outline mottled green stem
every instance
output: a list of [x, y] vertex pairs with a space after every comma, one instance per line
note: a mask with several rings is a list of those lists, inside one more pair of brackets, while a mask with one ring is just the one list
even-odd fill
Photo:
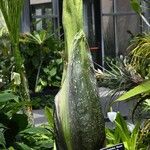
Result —
[[[27, 105], [28, 105], [28, 101], [29, 103], [30, 102], [30, 98], [29, 89], [28, 82], [26, 76], [25, 70], [22, 57], [21, 56], [19, 49], [19, 45], [20, 44], [16, 43], [13, 48], [14, 55], [15, 61], [15, 66], [16, 72], [20, 74], [21, 80], [21, 84], [19, 85], [20, 87], [19, 89], [21, 90], [19, 91], [22, 96], [22, 101], [23, 101], [27, 102]], [[28, 116], [29, 123], [32, 124], [35, 122], [33, 120], [32, 107], [30, 106], [26, 106], [26, 107], [23, 108], [24, 113]]]

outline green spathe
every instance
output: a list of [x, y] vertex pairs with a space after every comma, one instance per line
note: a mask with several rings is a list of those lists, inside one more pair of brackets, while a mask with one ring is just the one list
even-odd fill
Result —
[[88, 50], [88, 46], [83, 32], [81, 30], [75, 37], [72, 46], [72, 56], [69, 62], [66, 77], [63, 83], [62, 87], [55, 100], [56, 108], [56, 119], [55, 119], [57, 130], [57, 143], [60, 150], [97, 150], [101, 148], [103, 144], [105, 138], [104, 127], [104, 123], [103, 116], [101, 110], [98, 92], [97, 90], [96, 81], [94, 74], [93, 64], [92, 63], [90, 54]]
[[57, 150], [98, 150], [103, 147], [105, 136], [104, 123], [104, 119], [101, 110], [99, 98], [94, 71], [93, 62], [92, 64], [91, 56], [85, 35], [83, 31], [83, 0], [63, 0], [63, 23], [65, 35], [65, 60], [63, 76], [62, 81], [62, 85], [61, 89], [57, 95], [55, 99], [55, 118], [56, 142]]

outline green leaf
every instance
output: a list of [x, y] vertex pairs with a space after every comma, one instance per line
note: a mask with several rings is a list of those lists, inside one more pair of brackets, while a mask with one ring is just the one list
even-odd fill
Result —
[[35, 91], [35, 92], [39, 92], [42, 91], [42, 87], [43, 89], [42, 85], [37, 85]]
[[137, 0], [130, 0], [130, 3], [132, 8], [136, 13], [140, 14], [142, 11], [141, 7], [140, 6], [140, 2]]
[[117, 116], [115, 122], [116, 122], [120, 125], [122, 129], [125, 133], [127, 138], [130, 138], [130, 133], [128, 129], [127, 124], [123, 117], [122, 117], [120, 113], [117, 113]]
[[27, 129], [26, 129], [20, 132], [20, 134], [28, 133], [29, 134], [41, 134], [50, 135], [50, 133], [47, 129], [40, 127], [32, 127]]
[[54, 129], [54, 123], [53, 114], [53, 110], [46, 106], [45, 109], [45, 115], [48, 121], [49, 125], [52, 130]]
[[53, 145], [54, 141], [52, 140], [41, 141], [43, 140], [40, 141], [40, 140], [36, 142], [36, 145], [39, 145], [41, 149], [52, 149], [53, 147]]
[[5, 131], [3, 130], [8, 128], [7, 127], [1, 123], [0, 124], [0, 132]]
[[120, 130], [119, 131], [125, 132], [122, 134], [120, 134], [120, 138], [125, 141], [125, 140], [130, 139], [130, 133], [128, 129], [127, 125], [125, 121], [119, 112], [118, 114], [117, 112], [117, 116], [115, 122], [117, 126], [116, 128]]
[[17, 126], [19, 131], [20, 131], [24, 130], [27, 126], [28, 124], [28, 119], [27, 115], [23, 114], [14, 114], [11, 119], [12, 122], [13, 120], [14, 124], [15, 122]]
[[61, 64], [62, 63], [62, 59], [58, 59], [56, 60], [57, 64]]
[[18, 101], [16, 100], [18, 100], [18, 96], [14, 95], [14, 94], [7, 91], [5, 92], [0, 93], [0, 103], [3, 102], [1, 103], [6, 102], [12, 100]]
[[0, 145], [4, 146], [2, 147], [5, 148], [6, 141], [5, 140], [4, 134], [0, 131]]
[[57, 80], [61, 80], [61, 77], [57, 76], [56, 77]]
[[14, 85], [20, 85], [21, 83], [21, 79], [20, 74], [16, 72], [12, 72], [11, 77], [11, 81], [13, 81]]
[[7, 149], [9, 150], [15, 150], [12, 146]]
[[150, 80], [146, 81], [132, 89], [127, 92], [117, 99], [115, 102], [118, 101], [123, 101], [130, 98], [135, 96], [139, 94], [146, 93], [150, 92]]
[[48, 68], [44, 68], [43, 70], [46, 74], [47, 72], [48, 74], [49, 70]]
[[106, 128], [105, 129], [106, 133], [106, 137], [110, 144], [110, 141], [113, 142], [111, 141], [115, 141], [115, 135], [114, 134], [110, 129]]
[[54, 67], [49, 71], [50, 75], [51, 76], [55, 76], [57, 72], [57, 68], [55, 67]]
[[129, 138], [127, 138], [125, 133], [123, 129], [120, 124], [116, 122], [116, 125], [118, 130], [120, 134], [120, 137], [122, 141], [124, 144], [125, 148], [129, 149], [128, 148], [128, 146], [127, 141], [131, 139]]
[[40, 82], [42, 86], [47, 86], [47, 82], [41, 79], [40, 78]]
[[116, 144], [121, 143], [120, 132], [118, 129], [119, 128], [115, 128], [114, 134], [115, 140], [114, 144]]
[[40, 63], [39, 58], [38, 60], [36, 56], [32, 58], [32, 64], [36, 67], [38, 67]]
[[130, 146], [131, 144], [133, 150], [134, 149], [136, 148], [136, 145], [138, 137], [140, 127], [140, 123], [138, 122], [135, 127], [131, 135], [131, 141]]
[[31, 148], [27, 145], [23, 143], [17, 143], [19, 142], [16, 143], [18, 148], [20, 149], [18, 150], [34, 150]]

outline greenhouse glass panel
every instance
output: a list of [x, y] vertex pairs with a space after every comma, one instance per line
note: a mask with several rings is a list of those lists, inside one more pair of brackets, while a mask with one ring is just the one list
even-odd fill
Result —
[[134, 35], [140, 32], [140, 27], [141, 25], [139, 20], [140, 20], [136, 13], [132, 11], [130, 4], [130, 0], [101, 0], [102, 14], [102, 28], [103, 34], [102, 41], [103, 45], [102, 49], [103, 55], [104, 53], [103, 58], [111, 55], [113, 57], [117, 57], [121, 54], [123, 54], [124, 55], [129, 44], [129, 38], [133, 32]]
[[[32, 30], [37, 30], [46, 29], [50, 27], [51, 25], [52, 30], [55, 31], [58, 29], [59, 25], [59, 11], [58, 0], [30, 0], [31, 10], [32, 26]], [[39, 13], [39, 8], [42, 11], [40, 12]]]
[[114, 32], [113, 17], [111, 16], [105, 16], [104, 18], [103, 16], [102, 22], [103, 22], [102, 26], [103, 36], [104, 47], [105, 51], [104, 55], [107, 56], [115, 56], [115, 36]]
[[[35, 25], [36, 29], [37, 30], [41, 30], [42, 28], [42, 22], [40, 18], [37, 18], [36, 21]], [[42, 14], [42, 9], [36, 9], [35, 12], [36, 17], [37, 16], [41, 16]]]
[[105, 13], [112, 13], [113, 11], [112, 6], [113, 8], [113, 1], [111, 0], [102, 0], [102, 12]]
[[116, 6], [117, 12], [121, 12], [134, 13], [134, 12], [131, 7], [130, 2], [130, 0], [116, 0]]
[[118, 55], [123, 55], [127, 53], [128, 52], [127, 49], [131, 40], [132, 40], [132, 38], [138, 34], [140, 30], [140, 21], [139, 17], [138, 17], [135, 15], [129, 15], [131, 16], [127, 15], [129, 16], [117, 16], [117, 37], [115, 38], [118, 38], [118, 47], [119, 51]]

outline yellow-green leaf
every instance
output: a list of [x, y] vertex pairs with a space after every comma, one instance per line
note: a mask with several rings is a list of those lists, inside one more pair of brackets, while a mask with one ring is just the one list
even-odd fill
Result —
[[132, 89], [127, 92], [117, 99], [116, 101], [123, 101], [130, 98], [143, 93], [147, 93], [150, 92], [150, 80], [148, 80], [146, 81]]

